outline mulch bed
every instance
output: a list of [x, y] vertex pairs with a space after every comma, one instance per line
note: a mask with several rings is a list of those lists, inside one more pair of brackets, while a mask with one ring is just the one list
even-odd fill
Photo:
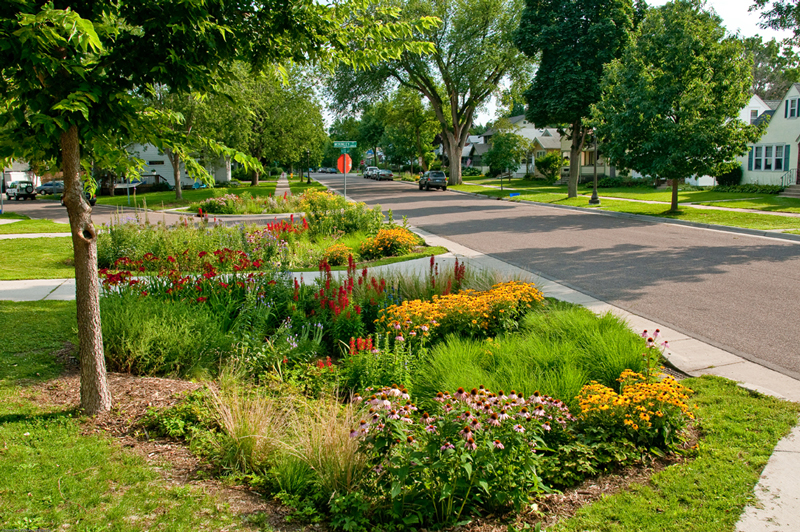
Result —
[[[107, 434], [125, 448], [144, 458], [149, 465], [159, 472], [169, 485], [189, 485], [198, 487], [230, 507], [231, 512], [244, 516], [261, 513], [266, 515], [271, 526], [278, 531], [329, 530], [325, 525], [303, 525], [285, 522], [290, 510], [277, 502], [268, 500], [247, 486], [231, 486], [210, 477], [212, 473], [189, 450], [183, 442], [161, 438], [149, 438], [139, 423], [149, 408], [163, 409], [176, 405], [185, 393], [201, 388], [204, 385], [183, 380], [134, 376], [129, 374], [108, 373], [108, 381], [114, 403], [113, 411], [83, 420], [84, 434]], [[558, 493], [542, 496], [530, 510], [519, 514], [493, 515], [478, 518], [468, 524], [452, 529], [465, 532], [506, 532], [512, 525], [519, 529], [541, 523], [542, 529], [571, 516], [580, 508], [601, 498], [624, 490], [634, 484], [645, 484], [654, 473], [684, 460], [682, 456], [669, 456], [646, 465], [628, 468], [613, 474], [587, 480], [577, 487]], [[79, 408], [80, 382], [77, 360], [72, 356], [74, 346], [68, 345], [56, 355], [66, 366], [66, 373], [58, 378], [36, 386], [30, 390], [38, 396], [36, 400], [71, 409]], [[700, 434], [693, 432], [687, 447], [695, 444]]]

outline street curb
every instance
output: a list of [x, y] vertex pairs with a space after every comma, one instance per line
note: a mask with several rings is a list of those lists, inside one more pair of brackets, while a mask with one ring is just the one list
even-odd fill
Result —
[[528, 200], [517, 200], [513, 201], [507, 198], [496, 198], [477, 193], [454, 190], [447, 190], [450, 192], [484, 198], [488, 200], [503, 201], [510, 203], [527, 204], [558, 209], [562, 209], [626, 219], [634, 219], [655, 224], [670, 224], [710, 230], [714, 230], [754, 236], [772, 238], [800, 243], [800, 235], [760, 230], [694, 222], [681, 220], [665, 219], [652, 216], [612, 211], [599, 211], [595, 208], [590, 208], [539, 202]]

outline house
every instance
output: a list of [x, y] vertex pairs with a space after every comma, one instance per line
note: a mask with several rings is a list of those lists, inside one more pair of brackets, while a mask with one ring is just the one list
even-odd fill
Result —
[[749, 122], [758, 110], [760, 114], [752, 123], [762, 123], [768, 120], [768, 125], [765, 132], [757, 142], [750, 145], [747, 154], [737, 159], [742, 166], [743, 172], [742, 183], [789, 186], [797, 183], [798, 151], [800, 140], [800, 84], [795, 83], [788, 90], [785, 96], [775, 107], [755, 96], [751, 100], [751, 105], [757, 99], [754, 106], [744, 109], [739, 118], [746, 115]]
[[[535, 158], [539, 157], [554, 151], [562, 151], [562, 136], [556, 128], [539, 128], [533, 123], [527, 120], [523, 114], [506, 119], [514, 133], [530, 141], [531, 148], [526, 158], [520, 162], [520, 166], [515, 174], [516, 177], [521, 177], [532, 171], [536, 176], [535, 163]], [[492, 137], [499, 130], [491, 128], [482, 135], [485, 148], [476, 148], [473, 153], [473, 166], [480, 166], [478, 157], [482, 156], [490, 148]], [[566, 154], [561, 153], [568, 159], [569, 155], [569, 147]]]
[[[165, 181], [174, 187], [174, 179], [173, 166], [168, 157], [153, 144], [133, 144], [128, 151], [132, 155], [143, 160], [145, 164], [142, 173], [142, 184], [154, 184], [160, 181]], [[216, 182], [227, 182], [231, 180], [231, 162], [220, 159], [210, 164], [204, 165]], [[180, 180], [183, 187], [191, 186], [195, 183], [195, 179], [189, 176], [183, 163], [180, 164]]]
[[0, 186], [3, 192], [4, 192], [7, 185], [14, 181], [26, 180], [33, 182], [34, 186], [41, 184], [40, 178], [32, 171], [30, 166], [27, 162], [21, 161], [13, 160], [11, 165], [2, 169], [2, 182]]

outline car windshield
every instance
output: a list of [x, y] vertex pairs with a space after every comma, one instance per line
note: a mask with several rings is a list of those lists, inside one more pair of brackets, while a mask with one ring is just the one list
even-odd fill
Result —
[[430, 177], [433, 178], [444, 178], [445, 176], [444, 172], [438, 171], [434, 171], [430, 173]]

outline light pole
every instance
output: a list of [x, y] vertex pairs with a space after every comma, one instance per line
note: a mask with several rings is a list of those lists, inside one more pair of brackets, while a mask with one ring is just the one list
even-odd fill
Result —
[[310, 175], [311, 171], [310, 164], [310, 150], [307, 149], [306, 153], [307, 155], [308, 175], [307, 180], [307, 184], [311, 185], [310, 184]]
[[596, 129], [593, 129], [594, 139], [594, 167], [593, 188], [593, 192], [589, 202], [590, 205], [599, 205], [600, 203], [597, 192], [597, 159], [598, 155], [597, 146], [597, 136]]

